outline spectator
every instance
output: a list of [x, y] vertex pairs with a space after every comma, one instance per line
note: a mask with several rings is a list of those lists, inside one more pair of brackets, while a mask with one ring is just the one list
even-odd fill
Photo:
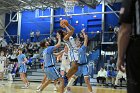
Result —
[[30, 41], [33, 42], [34, 38], [34, 32], [32, 32], [34, 31], [30, 32]]
[[111, 86], [113, 86], [115, 82], [116, 72], [114, 68], [112, 67], [110, 67], [107, 71], [107, 73], [106, 84], [108, 87], [109, 83], [109, 79], [111, 82]]
[[97, 82], [100, 83], [104, 84], [106, 80], [107, 74], [107, 73], [104, 68], [101, 67], [101, 68], [97, 75]]
[[121, 84], [122, 82], [122, 80], [126, 80], [126, 73], [119, 70], [116, 77], [114, 88], [115, 88], [119, 85], [118, 84], [119, 79]]
[[4, 76], [4, 72], [6, 64], [6, 58], [4, 54], [4, 51], [1, 51], [0, 56], [0, 77], [3, 82]]
[[38, 31], [37, 30], [36, 35], [37, 42], [39, 42], [40, 35], [40, 31]]

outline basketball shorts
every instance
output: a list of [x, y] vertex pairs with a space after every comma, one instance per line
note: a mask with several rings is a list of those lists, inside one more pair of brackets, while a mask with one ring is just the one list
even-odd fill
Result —
[[26, 73], [27, 71], [27, 66], [24, 64], [22, 64], [19, 68], [19, 73]]
[[54, 80], [52, 81], [56, 80], [61, 77], [60, 73], [57, 71], [55, 67], [45, 67], [44, 70], [46, 75], [49, 81], [50, 80]]
[[68, 64], [61, 64], [61, 71], [65, 71], [66, 72], [70, 69], [70, 65]]
[[81, 76], [83, 73], [83, 76], [89, 76], [89, 72], [88, 65], [82, 65], [78, 67], [78, 70], [75, 75], [77, 76]]

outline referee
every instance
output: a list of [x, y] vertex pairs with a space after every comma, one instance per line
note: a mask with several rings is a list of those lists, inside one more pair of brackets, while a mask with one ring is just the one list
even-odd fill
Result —
[[121, 25], [120, 30], [118, 36], [118, 62], [117, 60], [118, 68], [119, 70], [124, 71], [124, 69], [122, 69], [123, 64], [124, 60], [125, 56], [126, 57], [126, 61], [127, 85], [127, 92], [130, 93], [140, 93], [140, 0], [123, 0], [122, 7], [120, 13], [120, 21]]

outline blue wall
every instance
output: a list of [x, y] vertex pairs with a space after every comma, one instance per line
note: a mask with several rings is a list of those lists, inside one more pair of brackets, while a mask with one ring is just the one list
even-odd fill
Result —
[[[50, 30], [50, 18], [38, 18], [35, 16], [35, 12], [37, 11], [25, 11], [22, 13], [22, 17], [21, 30], [21, 38], [23, 38], [25, 40], [30, 37], [31, 36], [29, 36], [31, 31], [36, 32], [38, 30], [39, 30], [41, 34], [49, 34]], [[50, 11], [51, 10], [47, 9], [43, 12], [44, 14], [45, 15], [50, 15]], [[39, 10], [40, 13], [43, 11]], [[42, 40], [44, 37], [41, 37]]]
[[[17, 22], [13, 22], [6, 28], [6, 32], [7, 31], [9, 35], [17, 35], [17, 27], [18, 23]], [[10, 20], [10, 14], [6, 14], [5, 19], [5, 26], [7, 26], [9, 24]], [[9, 42], [9, 38], [6, 33], [5, 34], [4, 32], [5, 38], [7, 41], [8, 42]], [[15, 14], [16, 13], [12, 13], [12, 18]]]
[[[36, 17], [35, 12], [37, 11], [23, 11], [22, 13], [21, 34], [21, 38], [23, 38], [25, 40], [30, 37], [29, 36], [30, 32], [32, 31], [36, 32], [38, 29], [41, 33], [42, 34], [49, 34], [50, 28], [50, 18], [40, 18]], [[90, 32], [101, 31], [101, 14], [97, 14], [96, 13], [96, 18], [93, 17], [94, 15], [75, 16], [69, 17], [61, 17], [68, 20], [70, 24], [75, 27], [75, 32], [78, 33], [82, 30], [81, 29], [85, 27], [87, 30], [87, 32]], [[107, 14], [105, 17], [105, 28], [106, 32], [108, 30], [108, 26], [112, 25], [114, 27], [116, 25], [118, 25], [118, 19], [115, 14]], [[16, 35], [17, 33], [17, 22], [13, 23], [12, 22], [8, 28], [7, 27], [7, 32], [11, 35]], [[97, 12], [101, 12], [102, 10], [102, 5], [100, 5], [95, 8], [97, 9], [92, 9], [86, 6], [83, 7], [84, 9], [83, 13]], [[54, 19], [54, 31], [56, 31], [61, 28], [59, 24], [60, 22], [60, 17]], [[60, 8], [59, 8], [54, 11], [55, 15], [61, 15], [65, 14], [64, 9]], [[76, 5], [74, 12], [74, 13], [79, 14], [77, 13], [82, 13], [82, 7], [77, 6]], [[117, 3], [112, 6], [112, 8], [115, 10], [120, 10], [121, 3]], [[50, 9], [46, 9], [43, 13], [45, 14], [43, 15], [50, 15]], [[6, 18], [6, 24], [7, 24], [9, 20], [9, 16], [7, 13]], [[107, 6], [106, 7], [106, 11], [111, 11]], [[39, 11], [39, 15], [41, 15], [42, 11], [40, 9]], [[89, 37], [93, 37], [93, 34], [89, 34]], [[76, 24], [76, 22], [77, 21], [80, 23]], [[81, 25], [84, 24], [84, 27]], [[43, 36], [42, 39], [44, 38]]]
[[[97, 30], [101, 31], [101, 14], [96, 14], [97, 17], [95, 18], [92, 17], [95, 15], [88, 15], [80, 16], [64, 17], [55, 18], [55, 22], [54, 29], [55, 31], [59, 29], [60, 29], [60, 24], [59, 26], [60, 20], [60, 18], [65, 19], [67, 19], [72, 26], [74, 26], [76, 34], [77, 33], [78, 33], [80, 32], [82, 28], [86, 28], [87, 30], [87, 32], [99, 31]], [[97, 12], [101, 12], [102, 10], [102, 5], [98, 5], [96, 9], [92, 9], [86, 6], [83, 7], [84, 11], [82, 11], [82, 7], [76, 6], [74, 12], [74, 14], [78, 14], [83, 12], [84, 13]], [[64, 9], [60, 8], [56, 10], [55, 11], [55, 15], [61, 15], [65, 14], [64, 11]], [[76, 21], [78, 21], [78, 24], [76, 24]], [[84, 26], [81, 25], [84, 24]]]
[[[113, 13], [111, 14], [106, 14], [105, 17], [105, 30], [108, 31], [109, 26], [115, 27], [113, 26], [119, 26], [118, 21], [119, 23], [119, 20], [117, 16]], [[119, 11], [121, 7], [121, 3], [117, 3], [113, 4], [113, 6], [109, 6], [115, 11]], [[110, 7], [105, 6], [107, 7], [105, 7], [106, 11], [112, 11], [108, 8]], [[118, 12], [117, 14], [119, 15]]]

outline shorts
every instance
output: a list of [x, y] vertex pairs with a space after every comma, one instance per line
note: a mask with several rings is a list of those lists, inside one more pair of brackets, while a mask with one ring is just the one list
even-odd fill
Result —
[[57, 71], [55, 67], [46, 67], [45, 66], [44, 71], [49, 81], [50, 80], [54, 80], [52, 81], [56, 80], [61, 77], [60, 73]]
[[81, 65], [83, 66], [79, 66], [78, 69], [78, 70], [75, 75], [77, 76], [81, 76], [83, 73], [83, 76], [89, 76], [89, 72], [88, 65]]
[[74, 62], [77, 61], [78, 61], [78, 52], [74, 52], [70, 51], [69, 53], [68, 51], [68, 57], [71, 63], [72, 62], [74, 61]]
[[70, 69], [70, 65], [68, 64], [61, 64], [61, 71], [65, 71], [66, 72]]
[[19, 68], [19, 73], [26, 73], [27, 71], [27, 66], [24, 64], [22, 64]]

